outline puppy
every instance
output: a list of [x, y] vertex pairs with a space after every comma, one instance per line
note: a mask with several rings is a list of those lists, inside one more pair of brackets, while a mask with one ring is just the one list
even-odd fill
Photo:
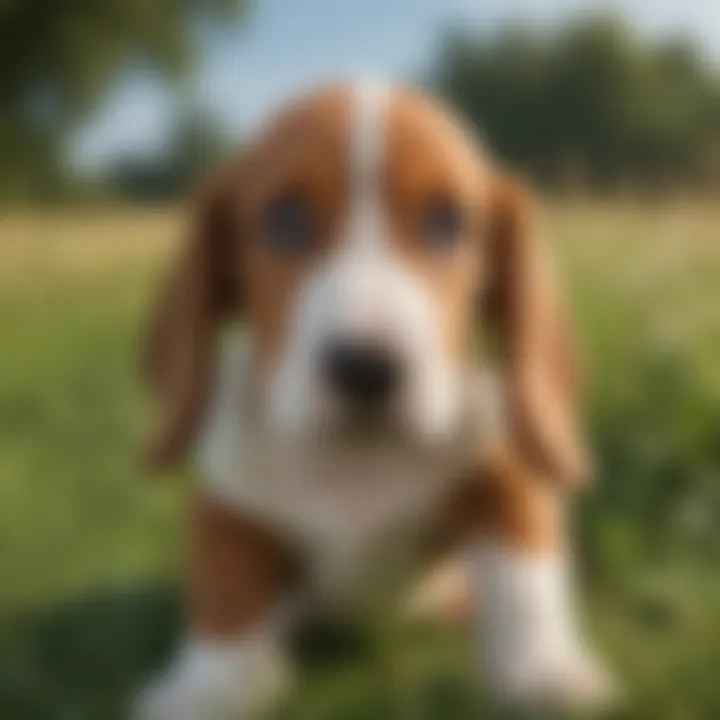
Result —
[[485, 684], [498, 698], [519, 703], [597, 704], [609, 695], [608, 679], [584, 646], [572, 609], [563, 507], [570, 488], [585, 477], [588, 463], [574, 417], [578, 381], [570, 333], [547, 259], [535, 235], [529, 200], [519, 185], [496, 169], [468, 129], [435, 101], [413, 90], [362, 81], [324, 88], [294, 101], [270, 120], [262, 134], [215, 176], [196, 202], [190, 236], [152, 314], [144, 367], [162, 416], [148, 453], [155, 467], [169, 466], [194, 445], [198, 482], [190, 524], [189, 633], [180, 658], [141, 696], [140, 716], [160, 720], [239, 719], [259, 710], [287, 674], [284, 639], [303, 608], [319, 606], [330, 614], [379, 593], [401, 564], [418, 553], [462, 552], [483, 597], [477, 647], [485, 669]]

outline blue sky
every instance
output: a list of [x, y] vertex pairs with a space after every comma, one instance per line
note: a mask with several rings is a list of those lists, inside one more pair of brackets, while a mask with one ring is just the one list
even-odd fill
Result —
[[[239, 136], [257, 124], [272, 107], [304, 85], [341, 76], [378, 75], [400, 78], [418, 73], [431, 62], [441, 30], [459, 25], [476, 27], [486, 33], [512, 19], [551, 27], [577, 14], [614, 8], [648, 35], [679, 33], [693, 36], [713, 58], [720, 58], [720, 0], [258, 0], [246, 21], [205, 33], [201, 40], [201, 54], [193, 85], [199, 102], [213, 111], [228, 134]], [[176, 109], [173, 100], [151, 73], [138, 70], [128, 74], [111, 89], [101, 106], [74, 140], [71, 150], [77, 165], [91, 170], [120, 153], [146, 154], [161, 148]]]

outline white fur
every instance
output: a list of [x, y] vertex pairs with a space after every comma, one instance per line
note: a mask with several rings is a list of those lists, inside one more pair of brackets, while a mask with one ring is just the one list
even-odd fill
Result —
[[275, 625], [271, 623], [260, 630], [244, 634], [242, 638], [223, 642], [191, 641], [184, 647], [172, 666], [142, 693], [136, 702], [135, 719], [140, 720], [244, 720], [273, 702], [286, 683], [289, 671], [280, 647]]
[[363, 581], [363, 573], [388, 555], [387, 534], [412, 536], [442, 505], [441, 500], [453, 489], [453, 481], [484, 446], [497, 442], [500, 431], [492, 378], [477, 374], [465, 389], [473, 417], [454, 443], [437, 447], [385, 445], [355, 447], [350, 443], [308, 443], [301, 439], [279, 437], [247, 413], [242, 394], [252, 341], [237, 335], [227, 337], [222, 351], [215, 395], [199, 447], [198, 472], [209, 491], [229, 506], [254, 515], [267, 522], [307, 555], [318, 580], [329, 586], [349, 589]]
[[269, 381], [266, 407], [268, 424], [277, 432], [290, 435], [317, 433], [333, 423], [342, 411], [320, 378], [318, 357], [323, 344], [335, 338], [358, 338], [392, 344], [407, 365], [410, 375], [406, 390], [395, 408], [398, 419], [410, 432], [429, 442], [445, 438], [453, 432], [460, 419], [463, 385], [462, 372], [444, 350], [440, 334], [442, 329], [436, 299], [421, 278], [390, 251], [384, 196], [380, 196], [380, 174], [384, 163], [387, 113], [392, 91], [382, 83], [362, 83], [355, 89], [351, 134], [351, 194], [347, 218], [338, 251], [315, 269], [300, 292], [291, 317], [284, 351]]
[[481, 650], [484, 657], [486, 678], [491, 690], [501, 698], [529, 704], [548, 703], [554, 705], [594, 704], [604, 702], [611, 691], [609, 679], [588, 653], [584, 646], [571, 603], [568, 562], [560, 553], [526, 554], [488, 542], [476, 550], [475, 561], [479, 586], [478, 593], [482, 595]]
[[[452, 483], [485, 446], [502, 441], [503, 427], [498, 398], [487, 375], [466, 376], [445, 356], [440, 339], [439, 308], [424, 282], [390, 253], [378, 175], [383, 161], [386, 114], [391, 91], [381, 85], [363, 85], [357, 88], [353, 117], [352, 188], [348, 217], [338, 252], [317, 268], [299, 294], [290, 317], [284, 351], [272, 374], [258, 414], [250, 414], [243, 395], [252, 345], [231, 335], [223, 351], [214, 396], [199, 447], [198, 472], [209, 491], [228, 505], [266, 521], [304, 552], [319, 588], [340, 597], [366, 583], [368, 573], [382, 565], [440, 509]], [[565, 570], [557, 558], [523, 558], [501, 549], [487, 547], [479, 554], [477, 566], [485, 571], [483, 586], [488, 609], [486, 653], [494, 685], [504, 692], [547, 681], [561, 684], [583, 656], [568, 604]], [[339, 409], [319, 378], [317, 359], [322, 343], [339, 334], [394, 341], [411, 369], [408, 391], [397, 407], [398, 418], [413, 432], [415, 442], [409, 446], [394, 442], [358, 447], [346, 442], [323, 442], [322, 431], [331, 428]], [[277, 677], [277, 625], [273, 623], [230, 645], [190, 644], [171, 673], [144, 699], [142, 720], [226, 720], [245, 717], [265, 688], [265, 677]]]

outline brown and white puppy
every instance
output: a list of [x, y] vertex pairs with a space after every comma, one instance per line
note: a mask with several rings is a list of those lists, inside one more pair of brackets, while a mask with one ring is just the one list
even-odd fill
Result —
[[496, 170], [466, 128], [429, 97], [382, 83], [361, 82], [321, 89], [283, 109], [239, 158], [223, 169], [198, 200], [192, 233], [153, 316], [145, 367], [161, 402], [162, 424], [149, 453], [158, 466], [173, 462], [196, 440], [199, 483], [193, 514], [189, 638], [174, 667], [142, 697], [142, 712], [150, 718], [235, 718], [254, 711], [280, 669], [283, 636], [298, 604], [308, 599], [337, 606], [359, 598], [414, 541], [431, 538], [464, 551], [484, 590], [481, 642], [490, 689], [512, 700], [599, 701], [609, 689], [603, 674], [584, 649], [571, 607], [562, 507], [568, 488], [586, 473], [586, 459], [575, 429], [576, 375], [568, 327], [521, 188]]

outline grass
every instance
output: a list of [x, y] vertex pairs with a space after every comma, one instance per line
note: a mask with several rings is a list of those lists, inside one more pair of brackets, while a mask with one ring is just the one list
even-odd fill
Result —
[[[124, 717], [130, 691], [171, 651], [179, 624], [178, 584], [184, 483], [145, 483], [135, 461], [144, 410], [134, 371], [136, 338], [154, 280], [177, 235], [179, 219], [173, 212], [100, 211], [77, 215], [8, 216], [0, 221], [0, 712], [2, 720], [111, 720]], [[552, 208], [545, 220], [546, 232], [556, 243], [590, 364], [589, 425], [599, 457], [600, 475], [596, 491], [578, 504], [578, 532], [588, 568], [584, 604], [591, 635], [627, 685], [628, 704], [616, 717], [659, 720], [702, 720], [720, 717], [720, 576], [720, 450], [717, 442], [720, 418], [720, 209], [692, 203], [661, 208], [641, 208], [630, 205], [570, 205]], [[495, 716], [483, 705], [473, 676], [467, 639], [438, 628], [384, 627], [363, 628], [368, 640], [358, 658], [327, 657], [319, 668], [306, 666], [297, 689], [284, 701], [279, 716], [299, 720], [446, 720]]]

